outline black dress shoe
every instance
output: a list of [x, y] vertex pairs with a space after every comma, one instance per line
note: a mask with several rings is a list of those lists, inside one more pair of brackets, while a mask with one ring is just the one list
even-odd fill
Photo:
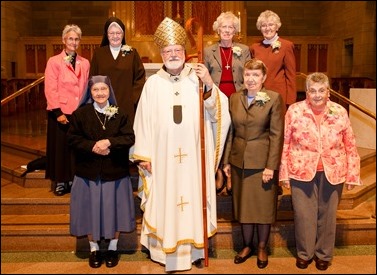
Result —
[[203, 262], [202, 264], [202, 259], [200, 258], [196, 260], [195, 260], [192, 264], [196, 266], [196, 267], [200, 269], [204, 267]]
[[[267, 267], [268, 263], [268, 256], [266, 248], [258, 248], [257, 264], [258, 268], [262, 269], [266, 267]], [[264, 256], [262, 257], [267, 259], [265, 260], [260, 260], [259, 257], [262, 256]]]
[[244, 262], [249, 258], [252, 256], [253, 252], [253, 251], [251, 248], [250, 251], [247, 255], [243, 257], [238, 255], [235, 256], [234, 261], [235, 264], [240, 264]]
[[67, 193], [66, 188], [66, 184], [63, 182], [58, 182], [58, 184], [57, 182], [54, 190], [54, 194], [57, 196], [62, 196]]
[[305, 269], [307, 268], [309, 264], [311, 264], [313, 259], [308, 260], [304, 260], [298, 257], [297, 256], [296, 262], [296, 266], [301, 269]]
[[90, 267], [95, 268], [99, 268], [102, 264], [102, 256], [100, 251], [94, 251], [90, 253], [89, 259], [89, 263]]
[[114, 267], [118, 264], [119, 260], [119, 255], [118, 251], [112, 250], [108, 250], [105, 257], [106, 266], [109, 267]]
[[262, 269], [266, 267], [267, 267], [268, 263], [268, 260], [263, 261], [257, 258], [257, 264], [258, 268]]
[[326, 261], [319, 259], [316, 257], [315, 259], [316, 263], [316, 267], [317, 269], [322, 271], [327, 270], [328, 266], [329, 266], [329, 262], [327, 261]]

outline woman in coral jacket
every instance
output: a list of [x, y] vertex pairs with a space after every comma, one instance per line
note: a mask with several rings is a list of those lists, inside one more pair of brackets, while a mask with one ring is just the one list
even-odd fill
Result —
[[46, 153], [47, 161], [45, 178], [52, 180], [52, 187], [55, 195], [61, 196], [69, 192], [74, 175], [73, 163], [73, 155], [68, 145], [66, 135], [69, 128], [70, 117], [73, 111], [76, 110], [83, 94], [88, 80], [90, 64], [88, 60], [78, 55], [77, 50], [79, 46], [82, 34], [81, 29], [76, 25], [66, 25], [62, 33], [62, 41], [64, 45], [63, 51], [59, 54], [49, 58], [45, 71], [45, 95], [47, 102], [48, 123], [47, 128], [47, 140]]
[[295, 237], [297, 253], [296, 266], [301, 269], [306, 269], [314, 258], [317, 270], [326, 270], [332, 260], [336, 234], [336, 214], [344, 184], [348, 191], [360, 184], [360, 158], [357, 150], [355, 138], [346, 109], [340, 105], [329, 100], [330, 94], [329, 78], [323, 73], [311, 73], [306, 80], [306, 100], [292, 104], [287, 111], [285, 117], [284, 143], [280, 168], [279, 179], [285, 188], [291, 189], [292, 201], [294, 213]]

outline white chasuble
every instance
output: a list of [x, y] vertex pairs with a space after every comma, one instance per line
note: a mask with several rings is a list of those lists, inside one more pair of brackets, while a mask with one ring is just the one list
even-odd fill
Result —
[[[144, 86], [137, 108], [134, 125], [135, 137], [135, 144], [132, 149], [130, 159], [135, 160], [150, 161], [152, 166], [152, 175], [143, 169], [139, 169], [139, 195], [141, 199], [141, 207], [144, 212], [141, 233], [141, 244], [149, 249], [152, 260], [165, 264], [166, 271], [191, 269], [192, 262], [204, 256], [201, 154], [199, 99], [199, 81], [193, 69], [186, 64], [184, 69], [179, 76], [171, 77], [163, 68], [148, 78]], [[216, 233], [217, 227], [215, 172], [219, 163], [230, 123], [230, 116], [228, 110], [228, 98], [214, 85], [210, 97], [204, 101], [205, 152], [207, 209], [207, 226], [208, 238]], [[174, 118], [174, 106], [181, 106], [181, 120], [178, 124]]]

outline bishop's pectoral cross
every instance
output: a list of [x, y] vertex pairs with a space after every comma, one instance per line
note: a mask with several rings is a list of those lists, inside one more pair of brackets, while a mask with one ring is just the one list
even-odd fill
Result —
[[228, 64], [224, 67], [228, 70], [229, 70], [230, 66]]

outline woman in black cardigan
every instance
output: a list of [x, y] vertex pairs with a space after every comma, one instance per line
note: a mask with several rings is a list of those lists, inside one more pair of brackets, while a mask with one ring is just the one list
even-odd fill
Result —
[[[129, 149], [134, 143], [135, 138], [131, 122], [122, 110], [117, 107], [114, 93], [108, 76], [97, 75], [89, 78], [88, 86], [81, 105], [72, 115], [70, 128], [68, 132], [68, 140], [75, 153], [76, 158], [75, 175], [71, 192], [70, 217], [70, 226], [71, 234], [75, 236], [88, 236], [90, 247], [89, 265], [94, 268], [100, 267], [104, 259], [107, 267], [113, 267], [117, 265], [119, 260], [119, 254], [117, 250], [117, 243], [121, 232], [129, 232], [135, 230], [135, 211], [132, 187], [130, 179], [128, 155]], [[110, 240], [108, 250], [105, 255], [101, 255], [98, 243], [101, 239]]]

